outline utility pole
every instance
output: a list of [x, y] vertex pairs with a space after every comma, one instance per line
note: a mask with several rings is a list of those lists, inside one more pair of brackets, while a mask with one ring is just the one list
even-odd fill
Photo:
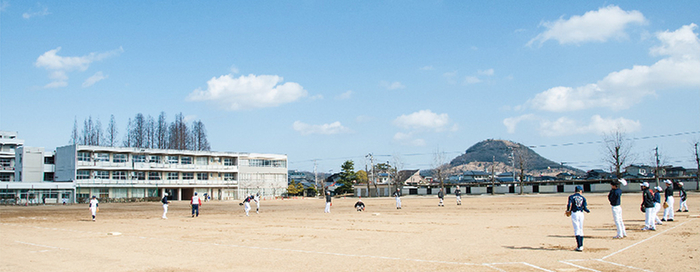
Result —
[[658, 145], [655, 149], [655, 155], [656, 163], [655, 176], [656, 186], [659, 186], [659, 162], [660, 164], [658, 153]]
[[697, 168], [697, 176], [696, 176], [699, 183], [697, 184], [700, 184], [700, 157], [698, 151], [698, 143], [696, 142], [694, 146], [695, 146], [695, 153]]
[[[374, 160], [372, 152], [367, 155], [369, 157], [371, 166], [371, 174], [369, 179], [368, 177], [368, 189], [369, 187], [369, 183], [374, 183], [376, 189], [376, 183], [374, 180], [375, 173], [374, 172]], [[371, 192], [367, 192], [369, 193], [367, 194], [371, 196]], [[377, 192], [376, 192], [377, 194], [379, 193]]]
[[491, 194], [494, 195], [495, 193], [495, 174], [494, 170], [495, 162], [495, 156], [493, 156], [491, 168], [491, 176], [492, 190]]

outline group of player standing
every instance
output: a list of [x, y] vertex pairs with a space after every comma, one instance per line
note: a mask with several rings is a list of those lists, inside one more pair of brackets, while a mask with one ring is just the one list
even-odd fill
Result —
[[[654, 187], [652, 191], [648, 182], [642, 182], [641, 187], [643, 200], [641, 204], [640, 210], [645, 213], [645, 226], [640, 230], [645, 231], [656, 231], [656, 225], [662, 225], [662, 222], [670, 222], [674, 221], [674, 211], [673, 182], [669, 180], [665, 180], [666, 188], [664, 189], [659, 186]], [[586, 200], [581, 194], [584, 189], [580, 186], [575, 186], [575, 193], [569, 196], [567, 206], [566, 215], [571, 217], [571, 219], [577, 244], [576, 251], [583, 251], [583, 233], [584, 211], [589, 213]], [[608, 199], [612, 209], [613, 220], [616, 226], [617, 233], [612, 239], [621, 239], [627, 236], [626, 229], [622, 217], [622, 210], [620, 205], [620, 201], [622, 192], [620, 185], [627, 186], [626, 180], [620, 179], [621, 180], [611, 182], [611, 189], [608, 195]], [[687, 199], [687, 195], [683, 187], [683, 183], [678, 181], [679, 195], [681, 201], [680, 206], [677, 212], [688, 212]], [[664, 208], [663, 219], [659, 219], [658, 214], [662, 207], [661, 200], [661, 191], [664, 191]]]

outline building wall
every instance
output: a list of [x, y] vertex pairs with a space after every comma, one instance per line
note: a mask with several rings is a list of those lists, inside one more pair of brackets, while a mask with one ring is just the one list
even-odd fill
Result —
[[44, 148], [40, 147], [31, 147], [21, 146], [16, 149], [15, 180], [21, 182], [42, 182], [44, 179]]
[[76, 168], [76, 145], [70, 145], [66, 146], [56, 148], [55, 165], [55, 181], [62, 182], [71, 182], [75, 180]]

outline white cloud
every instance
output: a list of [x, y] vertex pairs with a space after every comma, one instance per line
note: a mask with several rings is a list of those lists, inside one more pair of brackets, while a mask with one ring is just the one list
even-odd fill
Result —
[[307, 124], [296, 120], [293, 124], [293, 129], [303, 135], [317, 134], [329, 135], [352, 132], [349, 128], [345, 127], [338, 121], [329, 124], [315, 125]]
[[343, 100], [350, 99], [353, 93], [352, 89], [347, 91], [337, 96], [336, 99], [341, 100]]
[[429, 70], [435, 70], [435, 69], [432, 65], [428, 65], [428, 66], [421, 67], [420, 70], [428, 71]]
[[380, 86], [385, 88], [389, 90], [402, 89], [406, 88], [405, 87], [404, 85], [397, 81], [393, 82], [384, 81], [380, 81]]
[[537, 117], [533, 114], [526, 114], [516, 117], [507, 118], [503, 120], [503, 124], [506, 126], [508, 133], [515, 133], [516, 125], [522, 121], [529, 120], [533, 120]]
[[544, 136], [560, 136], [593, 133], [600, 134], [609, 133], [617, 129], [628, 132], [635, 132], [640, 130], [641, 126], [640, 122], [623, 118], [612, 119], [610, 118], [603, 118], [597, 114], [591, 117], [589, 124], [581, 124], [574, 120], [564, 117], [559, 118], [555, 121], [543, 120], [540, 121], [540, 133]]
[[195, 90], [187, 96], [187, 100], [192, 101], [210, 101], [219, 105], [227, 110], [246, 110], [258, 108], [276, 107], [282, 104], [290, 103], [308, 95], [308, 93], [300, 84], [293, 82], [289, 82], [282, 84], [283, 78], [276, 75], [261, 75], [257, 76], [252, 74], [235, 78], [230, 74], [210, 79], [205, 90], [199, 89]]
[[239, 73], [239, 69], [234, 65], [233, 64], [230, 68], [230, 71], [232, 75], [238, 74]]
[[[45, 16], [51, 14], [48, 10], [48, 8], [47, 6], [43, 6], [39, 4], [38, 7], [39, 5], [40, 10], [36, 12], [32, 12], [31, 8], [28, 12], [23, 13], [22, 16], [25, 19], [29, 19], [33, 17], [41, 16]], [[3, 3], [3, 7], [4, 5], [6, 3]]]
[[324, 98], [325, 97], [321, 94], [315, 94], [317, 95], [310, 96], [309, 99], [314, 100], [320, 100]]
[[83, 84], [82, 85], [83, 88], [89, 87], [100, 81], [105, 79], [109, 77], [104, 75], [103, 74], [101, 71], [98, 71], [97, 73], [85, 80]]
[[35, 67], [44, 68], [49, 71], [49, 76], [53, 81], [45, 86], [45, 88], [66, 87], [68, 78], [67, 73], [73, 71], [84, 71], [88, 69], [91, 63], [102, 60], [109, 57], [117, 55], [125, 51], [121, 47], [117, 49], [110, 51], [99, 53], [94, 52], [84, 56], [78, 57], [69, 57], [59, 56], [57, 53], [61, 50], [61, 46], [57, 48], [50, 50], [38, 57], [35, 63]]
[[473, 84], [480, 83], [481, 81], [478, 77], [474, 76], [467, 76], [466, 78], [465, 76], [464, 84]]
[[184, 122], [188, 123], [193, 121], [197, 119], [197, 115], [187, 115], [185, 116], [184, 117]]
[[478, 70], [478, 73], [479, 75], [490, 76], [494, 75], [494, 69], [492, 68], [484, 70]]
[[693, 31], [698, 27], [694, 23], [682, 27], [675, 31], [666, 31], [655, 34], [657, 38], [661, 43], [661, 45], [650, 49], [650, 55], [667, 56], [650, 66], [636, 65], [629, 69], [613, 72], [597, 82], [578, 87], [569, 87], [561, 86], [555, 87], [538, 94], [526, 103], [530, 107], [541, 110], [557, 112], [572, 111], [598, 107], [606, 107], [614, 110], [625, 109], [641, 101], [644, 97], [655, 94], [657, 90], [680, 88], [700, 88], [700, 41], [698, 34]]
[[0, 12], [2, 12], [6, 11], [9, 6], [10, 6], [8, 1], [0, 1]]
[[620, 39], [628, 37], [624, 30], [631, 24], [645, 24], [646, 20], [642, 13], [636, 10], [630, 11], [625, 11], [617, 6], [612, 5], [600, 8], [596, 11], [589, 11], [581, 16], [575, 15], [567, 20], [562, 18], [552, 22], [543, 22], [539, 25], [546, 27], [548, 29], [541, 33], [527, 43], [528, 47], [534, 43], [539, 41], [540, 45], [549, 40], [556, 40], [561, 44], [578, 44], [591, 41], [604, 42], [612, 38]]
[[408, 129], [421, 130], [428, 130], [443, 131], [450, 121], [447, 113], [440, 114], [436, 114], [429, 110], [422, 110], [406, 115], [402, 115], [396, 118], [393, 122], [394, 125], [400, 127]]
[[398, 132], [393, 136], [393, 140], [403, 145], [414, 146], [425, 146], [425, 143], [426, 144], [424, 139], [416, 138], [413, 137], [412, 133], [406, 133]]

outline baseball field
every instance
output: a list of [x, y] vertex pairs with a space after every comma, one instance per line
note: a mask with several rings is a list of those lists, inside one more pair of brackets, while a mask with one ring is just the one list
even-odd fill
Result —
[[437, 197], [419, 196], [402, 197], [403, 209], [396, 210], [394, 198], [365, 198], [366, 212], [358, 212], [353, 208], [356, 198], [334, 198], [330, 214], [323, 213], [324, 200], [316, 198], [261, 201], [261, 211], [246, 217], [241, 206], [233, 201], [203, 203], [199, 217], [191, 218], [189, 203], [175, 201], [170, 205], [168, 219], [162, 219], [162, 206], [158, 202], [117, 204], [101, 203], [96, 222], [92, 221], [87, 204], [62, 206], [0, 206], [0, 271], [366, 271], [700, 271], [700, 194], [690, 192], [688, 202], [690, 212], [676, 213], [674, 222], [666, 222], [655, 231], [641, 231], [645, 215], [639, 211], [641, 194], [624, 194], [622, 199], [623, 215], [629, 237], [622, 239], [612, 239], [616, 232], [606, 194], [585, 194], [591, 213], [584, 215], [584, 252], [576, 252], [571, 221], [564, 214], [568, 194], [472, 196], [463, 197], [463, 205], [457, 207], [453, 194], [445, 197], [445, 207], [438, 207]]

